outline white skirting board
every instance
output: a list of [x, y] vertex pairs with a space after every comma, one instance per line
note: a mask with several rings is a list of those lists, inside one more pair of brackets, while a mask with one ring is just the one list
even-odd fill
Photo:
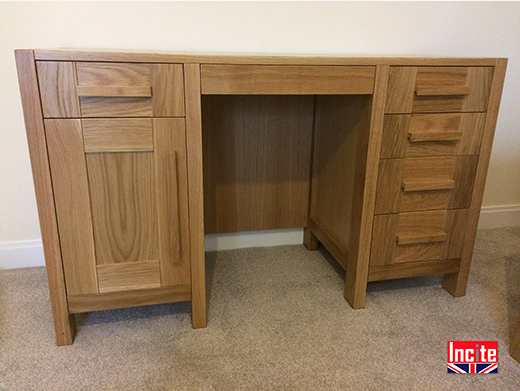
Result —
[[[289, 229], [222, 234], [205, 235], [205, 251], [213, 251], [252, 247], [265, 247], [281, 245], [301, 244], [303, 240], [303, 229]], [[0, 243], [0, 269], [35, 267], [45, 265], [42, 244], [41, 240], [17, 241], [16, 242]], [[505, 206], [482, 207], [479, 223], [479, 229], [486, 229], [512, 227], [520, 226], [520, 205], [509, 205]]]

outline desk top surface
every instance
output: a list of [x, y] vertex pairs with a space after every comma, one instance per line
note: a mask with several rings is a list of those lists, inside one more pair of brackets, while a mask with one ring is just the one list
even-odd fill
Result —
[[434, 57], [395, 57], [387, 56], [379, 57], [375, 56], [371, 57], [336, 55], [324, 56], [302, 55], [261, 55], [239, 54], [204, 54], [188, 53], [144, 52], [93, 50], [78, 50], [62, 49], [42, 50], [34, 50], [35, 60], [60, 61], [87, 61], [110, 62], [136, 62], [159, 63], [194, 63], [217, 64], [233, 64], [290, 65], [316, 65], [320, 66], [335, 65], [361, 65], [370, 66], [383, 65], [406, 66], [495, 66], [497, 58], [456, 58]]

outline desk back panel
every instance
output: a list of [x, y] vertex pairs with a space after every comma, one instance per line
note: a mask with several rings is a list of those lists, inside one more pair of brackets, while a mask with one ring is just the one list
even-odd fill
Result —
[[293, 96], [203, 95], [202, 101], [205, 233], [215, 233], [302, 227], [306, 226], [309, 196], [311, 146], [314, 109], [314, 97], [306, 95]]

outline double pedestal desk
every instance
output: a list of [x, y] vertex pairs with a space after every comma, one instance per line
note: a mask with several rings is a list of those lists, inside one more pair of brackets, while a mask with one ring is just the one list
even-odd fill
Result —
[[16, 57], [58, 346], [73, 343], [75, 313], [123, 307], [191, 300], [193, 328], [206, 327], [204, 234], [304, 227], [304, 246], [314, 251], [320, 242], [346, 270], [345, 298], [354, 309], [364, 307], [367, 282], [442, 273], [444, 288], [455, 297], [465, 293], [507, 60], [490, 58], [380, 58], [192, 55], [44, 50], [18, 50]]

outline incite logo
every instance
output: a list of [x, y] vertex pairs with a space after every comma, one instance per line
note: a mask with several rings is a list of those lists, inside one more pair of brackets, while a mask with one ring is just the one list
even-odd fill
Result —
[[498, 341], [448, 341], [447, 373], [498, 373]]

